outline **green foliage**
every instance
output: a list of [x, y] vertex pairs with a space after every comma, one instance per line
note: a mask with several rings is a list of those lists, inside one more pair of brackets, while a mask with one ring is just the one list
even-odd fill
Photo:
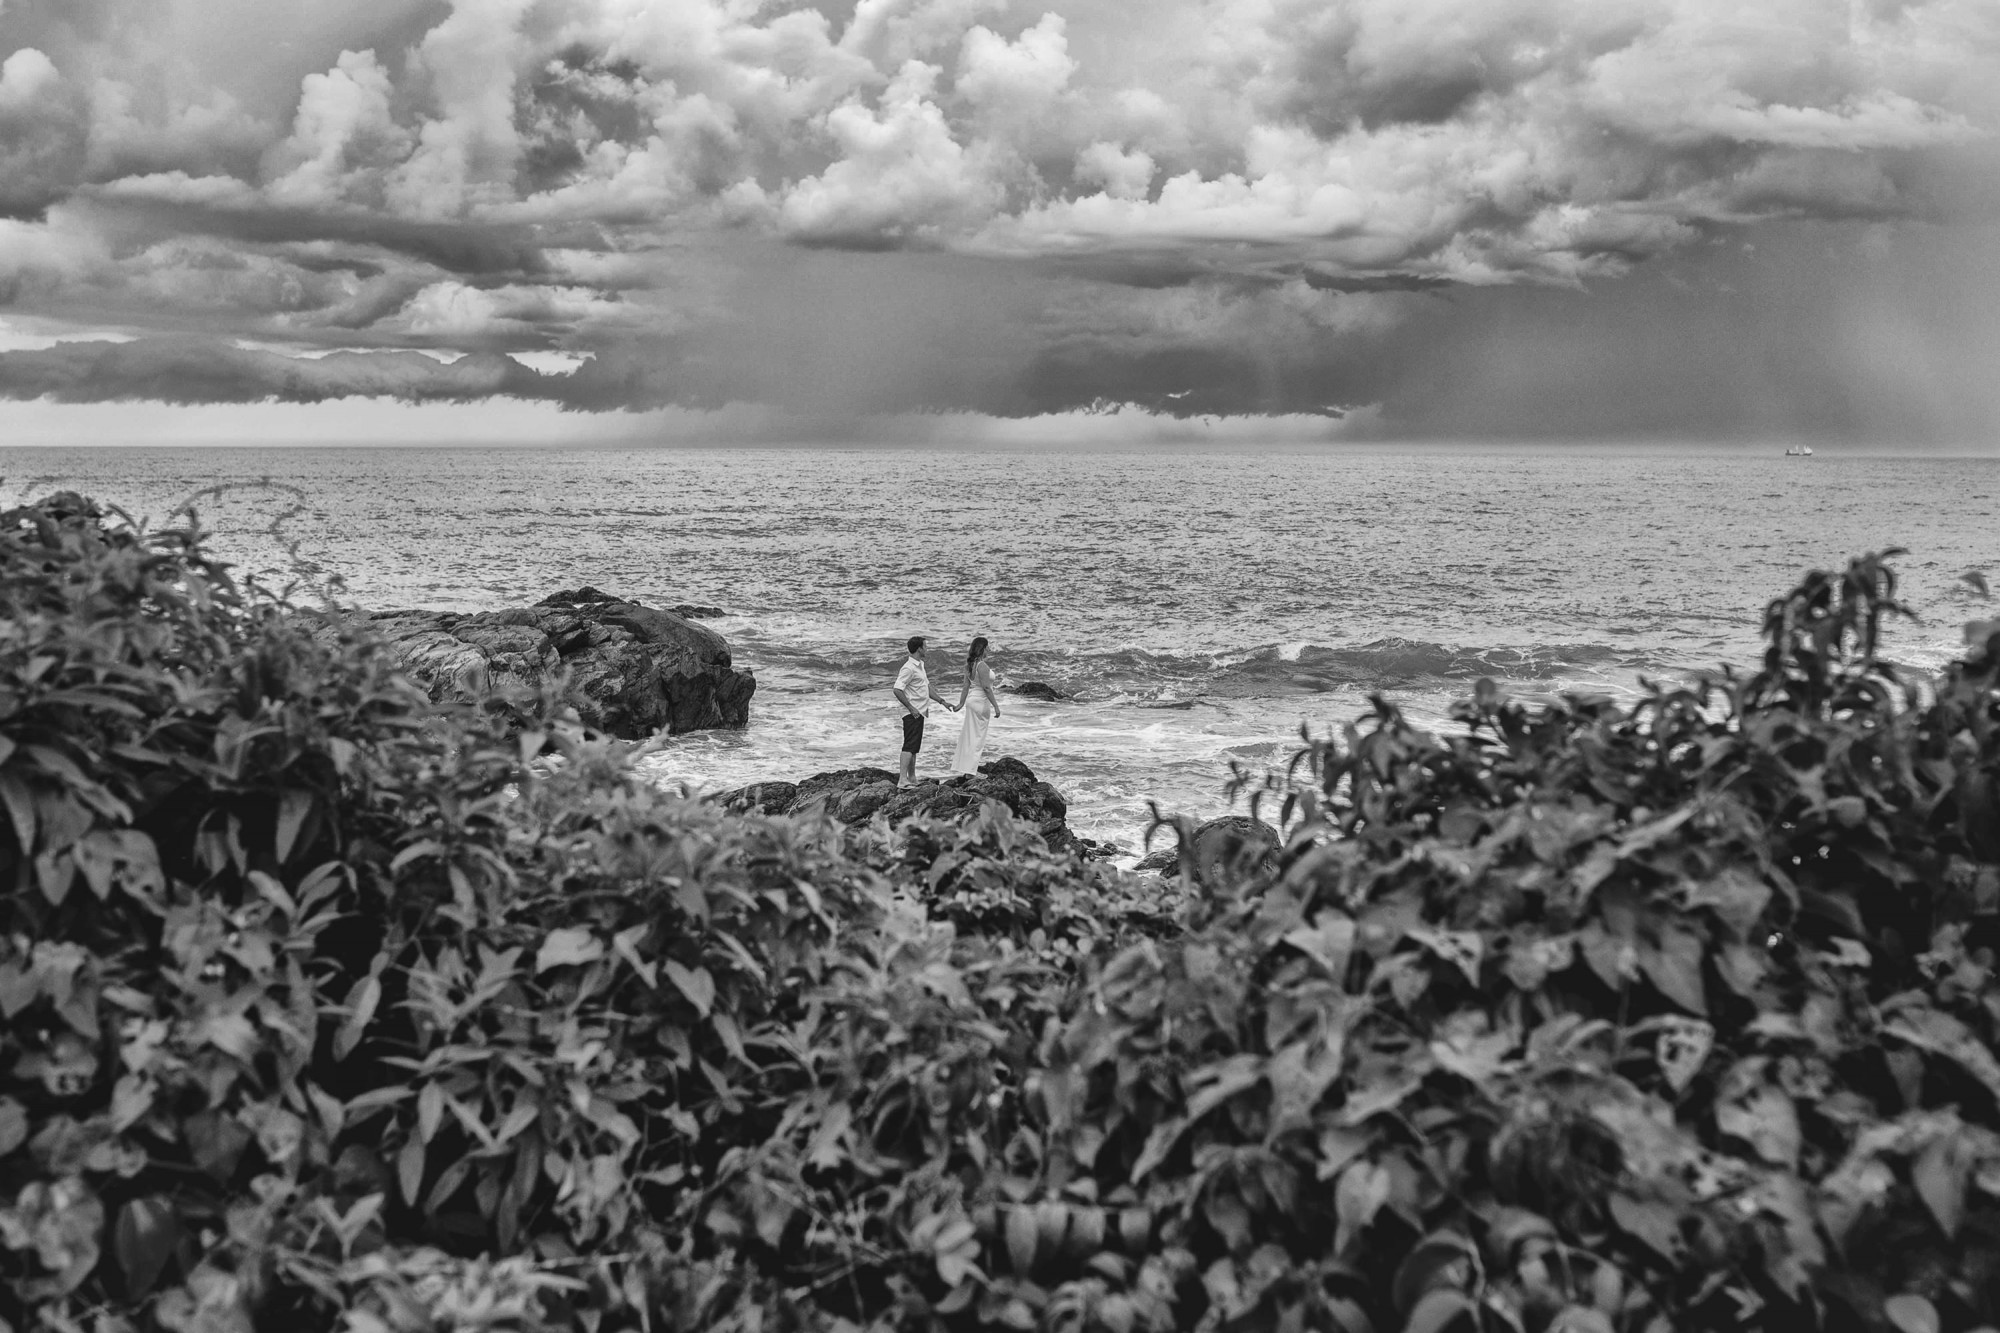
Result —
[[1364, 1330], [1972, 1329], [2000, 1322], [2000, 992], [1991, 975], [2000, 903], [2000, 696], [1987, 652], [1920, 692], [1875, 653], [1894, 581], [1874, 556], [1772, 603], [1761, 670], [1650, 691], [1631, 709], [1584, 697], [1529, 710], [1483, 683], [1451, 736], [1419, 732], [1388, 705], [1297, 759], [1284, 849], [1168, 887], [1059, 854], [995, 806], [968, 822], [865, 829], [736, 815], [643, 786], [548, 693], [468, 707], [426, 700], [368, 640], [316, 643], [277, 601], [235, 586], [191, 531], [149, 533], [62, 496], [0, 517], [0, 1290], [0, 1320], [15, 1330], [487, 1329]]

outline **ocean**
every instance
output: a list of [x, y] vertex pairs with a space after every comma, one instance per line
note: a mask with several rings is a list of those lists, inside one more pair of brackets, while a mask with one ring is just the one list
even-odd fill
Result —
[[[9, 503], [62, 488], [82, 491], [158, 522], [190, 498], [221, 552], [267, 583], [340, 581], [342, 598], [367, 607], [502, 608], [585, 584], [655, 604], [699, 603], [728, 612], [712, 624], [759, 679], [748, 730], [678, 737], [643, 762], [654, 779], [705, 791], [868, 763], [893, 768], [900, 735], [889, 687], [909, 634], [928, 636], [933, 679], [955, 696], [965, 644], [984, 634], [1004, 683], [1047, 682], [1075, 699], [1047, 704], [1004, 694], [987, 753], [1016, 755], [1066, 794], [1077, 831], [1137, 850], [1150, 807], [1202, 817], [1223, 812], [1230, 764], [1283, 767], [1305, 726], [1320, 732], [1354, 718], [1378, 690], [1432, 724], [1483, 675], [1523, 692], [1637, 692], [1639, 681], [1756, 659], [1761, 611], [1802, 573], [1871, 549], [1902, 545], [1903, 591], [1922, 619], [1892, 628], [1890, 655], [1921, 671], [1948, 661], [1981, 603], [1963, 573], [2000, 574], [2000, 460], [1586, 447], [1407, 448], [1290, 445], [1006, 450], [900, 447], [581, 449], [0, 449], [0, 497]], [[957, 721], [938, 716], [918, 773], [945, 771]]]

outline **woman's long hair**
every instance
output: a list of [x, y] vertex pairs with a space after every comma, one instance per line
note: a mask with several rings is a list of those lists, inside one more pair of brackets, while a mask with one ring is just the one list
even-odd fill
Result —
[[966, 670], [970, 673], [981, 659], [986, 655], [988, 648], [988, 639], [982, 636], [974, 639], [971, 644], [966, 661]]

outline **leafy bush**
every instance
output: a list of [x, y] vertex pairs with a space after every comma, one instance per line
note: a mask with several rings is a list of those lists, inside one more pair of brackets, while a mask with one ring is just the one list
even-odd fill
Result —
[[890, 830], [736, 815], [642, 785], [566, 711], [560, 690], [473, 707], [429, 702], [365, 638], [316, 644], [278, 600], [235, 586], [192, 531], [146, 532], [73, 496], [0, 515], [0, 884], [0, 1321], [16, 1329], [1104, 1329], [1968, 1329], [2000, 1320], [2000, 1088], [1992, 946], [2000, 895], [1996, 668], [1984, 652], [1921, 695], [1875, 653], [1894, 580], [1872, 556], [1772, 604], [1761, 670], [1651, 691], [1634, 709], [1582, 698], [1531, 711], [1482, 683], [1455, 737], [1423, 734], [1388, 706], [1299, 756], [1283, 853], [1166, 886], [1057, 854], [1002, 812]]

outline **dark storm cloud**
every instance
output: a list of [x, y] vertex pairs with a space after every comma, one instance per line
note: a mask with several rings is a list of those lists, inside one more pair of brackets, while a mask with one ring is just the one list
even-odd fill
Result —
[[[0, 0], [0, 320], [162, 336], [121, 350], [17, 352], [0, 359], [0, 393], [175, 401], [520, 395], [583, 410], [763, 402], [802, 415], [967, 410], [1013, 415], [1129, 403], [1172, 415], [1322, 412], [1381, 402], [1402, 424], [1475, 429], [1456, 392], [1412, 393], [1474, 329], [1504, 345], [1476, 358], [1497, 401], [1535, 381], [1551, 429], [1593, 430], [1606, 410], [1657, 425], [1683, 388], [1607, 394], [1524, 371], [1561, 332], [1541, 311], [1591, 310], [1597, 346], [1653, 348], [1654, 331], [1616, 284], [1670, 272], [1696, 297], [1653, 307], [1715, 339], [1748, 323], [1696, 255], [1776, 221], [1962, 225], [1994, 207], [2000, 13], [1986, 0], [1847, 7], [1805, 0], [1417, 0], [886, 0], [815, 6], [640, 0]], [[293, 360], [232, 341], [304, 351], [346, 346], [588, 354], [576, 374], [545, 377], [498, 357]], [[1849, 353], [1805, 329], [1775, 374], [1816, 384]], [[1746, 430], [1762, 421], [1747, 387], [1688, 404], [1689, 420], [1722, 410]], [[1848, 405], [1786, 419], [1874, 420], [1883, 392], [1807, 396]], [[1536, 333], [1508, 349], [1509, 311]], [[1882, 244], [1926, 247], [1905, 225]]]
[[412, 402], [471, 401], [497, 396], [542, 397], [550, 379], [498, 354], [474, 354], [446, 364], [420, 352], [337, 353], [314, 359], [290, 357], [200, 338], [154, 338], [122, 343], [65, 343], [43, 350], [0, 353], [0, 395], [19, 399], [48, 398], [58, 402], [152, 401], [172, 404], [278, 402], [311, 403], [347, 397], [390, 397]]
[[90, 200], [106, 235], [133, 243], [169, 236], [210, 236], [264, 246], [290, 242], [327, 241], [374, 248], [407, 256], [454, 275], [488, 278], [538, 279], [547, 276], [546, 242], [535, 230], [521, 224], [435, 221], [316, 211], [302, 208], [213, 206], [148, 198], [126, 199], [99, 195]]

